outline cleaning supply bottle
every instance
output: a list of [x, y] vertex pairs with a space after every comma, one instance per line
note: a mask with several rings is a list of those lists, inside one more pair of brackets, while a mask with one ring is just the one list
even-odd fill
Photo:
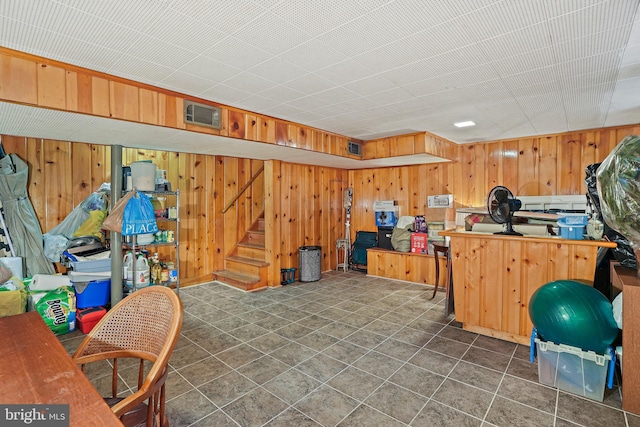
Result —
[[132, 252], [128, 251], [125, 255], [123, 259], [123, 278], [124, 282], [127, 287], [131, 288], [133, 283], [133, 275], [132, 277], [133, 272], [132, 270], [134, 257]]
[[137, 258], [135, 267], [136, 271], [135, 284], [137, 288], [147, 287], [150, 283], [150, 269], [148, 261], [146, 257], [142, 253]]

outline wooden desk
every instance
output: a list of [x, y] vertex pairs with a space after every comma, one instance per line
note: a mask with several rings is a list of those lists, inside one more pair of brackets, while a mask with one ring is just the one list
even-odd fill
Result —
[[635, 377], [640, 369], [640, 305], [640, 281], [637, 277], [636, 270], [617, 265], [612, 272], [612, 287], [622, 289], [623, 294], [622, 325], [622, 343], [623, 347], [622, 366], [622, 408], [627, 411], [640, 415], [640, 386]]
[[69, 426], [123, 426], [119, 420], [78, 367], [56, 337], [45, 324], [37, 312], [31, 312], [0, 319], [0, 336], [2, 361], [0, 365], [0, 404], [69, 404]]
[[449, 230], [438, 234], [450, 237], [450, 250], [456, 319], [463, 323], [464, 329], [529, 346], [532, 324], [529, 317], [528, 304], [530, 297], [539, 287], [554, 280], [565, 279], [593, 282], [598, 247], [616, 247], [615, 243], [603, 241], [573, 240], [552, 237], [510, 236]]

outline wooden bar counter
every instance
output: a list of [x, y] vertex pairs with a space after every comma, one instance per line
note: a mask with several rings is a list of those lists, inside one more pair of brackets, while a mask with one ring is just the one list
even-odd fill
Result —
[[558, 237], [510, 236], [451, 230], [438, 233], [450, 238], [450, 244], [456, 320], [460, 321], [466, 330], [522, 344], [529, 345], [532, 326], [528, 312], [528, 303], [531, 296], [539, 287], [553, 280], [570, 279], [593, 284], [597, 252], [599, 247], [616, 247], [615, 243], [604, 241], [562, 239]]

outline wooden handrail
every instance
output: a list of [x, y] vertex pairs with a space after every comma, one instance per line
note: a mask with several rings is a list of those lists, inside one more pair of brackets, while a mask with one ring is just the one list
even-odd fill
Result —
[[257, 170], [251, 178], [242, 188], [236, 195], [231, 202], [227, 204], [223, 210], [221, 211], [224, 215], [237, 200], [246, 190], [253, 182], [264, 169], [264, 165]]

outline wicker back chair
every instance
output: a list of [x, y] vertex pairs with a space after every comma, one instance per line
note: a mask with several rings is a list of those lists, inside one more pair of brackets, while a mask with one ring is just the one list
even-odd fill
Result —
[[[84, 372], [86, 364], [112, 359], [112, 396], [105, 399], [115, 413], [125, 425], [168, 426], [168, 421], [164, 415], [165, 397], [165, 383], [168, 372], [168, 361], [179, 337], [183, 318], [183, 310], [180, 298], [170, 289], [159, 286], [151, 286], [135, 292], [118, 303], [106, 314], [87, 336], [72, 357]], [[118, 397], [118, 359], [124, 359], [124, 367], [131, 366], [130, 359], [138, 359], [138, 370], [137, 391], [126, 397]]]

